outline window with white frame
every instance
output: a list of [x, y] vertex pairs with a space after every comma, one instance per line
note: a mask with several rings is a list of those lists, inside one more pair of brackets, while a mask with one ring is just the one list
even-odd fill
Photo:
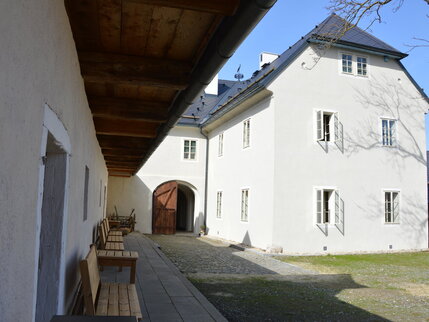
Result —
[[382, 142], [383, 146], [395, 146], [396, 144], [396, 120], [388, 119], [382, 119]]
[[247, 222], [248, 220], [248, 205], [249, 193], [249, 189], [242, 189], [241, 192], [241, 221], [243, 221]]
[[385, 223], [399, 223], [399, 192], [397, 191], [386, 191], [384, 192], [385, 214]]
[[341, 148], [342, 150], [343, 133], [343, 129], [342, 124], [339, 120], [338, 113], [336, 112], [331, 112], [320, 110], [316, 110], [316, 141], [324, 141], [326, 142], [333, 141], [338, 144], [341, 144]]
[[250, 119], [248, 119], [243, 122], [243, 148], [246, 148], [250, 146]]
[[347, 73], [351, 74], [353, 72], [352, 65], [352, 55], [348, 54], [342, 54], [342, 71], [343, 73]]
[[361, 57], [357, 56], [357, 74], [361, 76], [367, 76], [367, 58], [363, 57]]
[[315, 207], [316, 213], [316, 222], [318, 225], [325, 224], [335, 224], [340, 231], [344, 232], [344, 203], [340, 196], [340, 192], [336, 189], [324, 188], [317, 188], [316, 191], [316, 203]]
[[218, 155], [219, 157], [223, 156], [223, 145], [224, 135], [222, 132], [220, 135], [219, 133], [218, 140]]
[[184, 140], [183, 154], [183, 158], [186, 160], [196, 160], [196, 156], [197, 142], [196, 140]]
[[221, 211], [222, 213], [222, 195], [223, 195], [222, 191], [218, 191], [217, 194], [217, 203], [216, 218], [221, 218], [222, 214]]

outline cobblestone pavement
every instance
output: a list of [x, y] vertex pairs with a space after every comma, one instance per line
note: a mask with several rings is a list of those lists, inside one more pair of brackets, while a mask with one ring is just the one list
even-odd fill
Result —
[[189, 235], [146, 235], [156, 243], [160, 245], [161, 249], [184, 274], [217, 274], [264, 275], [298, 275], [303, 274], [308, 275], [314, 273], [309, 271], [277, 260], [270, 257], [247, 251], [241, 251], [231, 247], [227, 244], [221, 241], [207, 238], [199, 238]]

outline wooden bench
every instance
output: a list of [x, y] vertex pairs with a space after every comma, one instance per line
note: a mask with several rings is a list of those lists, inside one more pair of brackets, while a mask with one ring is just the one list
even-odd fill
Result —
[[122, 231], [121, 231], [117, 229], [112, 229], [108, 218], [105, 218], [103, 221], [103, 223], [105, 227], [107, 234], [107, 236], [123, 236]]
[[119, 232], [119, 235], [111, 231], [109, 233], [108, 226], [106, 220], [103, 220], [101, 224], [100, 224], [103, 230], [106, 237], [106, 241], [109, 242], [118, 242], [123, 243], [123, 237], [121, 232]]
[[97, 254], [98, 262], [100, 266], [119, 266], [122, 270], [122, 267], [130, 267], [130, 283], [135, 284], [136, 266], [136, 262], [138, 258], [138, 253], [134, 251], [117, 251], [101, 250], [97, 250]]
[[134, 316], [140, 320], [142, 315], [135, 286], [135, 284], [113, 283], [101, 283], [99, 272], [97, 255], [95, 245], [92, 245], [90, 251], [84, 260], [81, 260], [80, 265], [81, 276], [86, 315], [117, 316]]
[[123, 242], [115, 242], [107, 241], [107, 237], [106, 236], [105, 231], [102, 226], [102, 224], [101, 223], [98, 227], [99, 233], [100, 243], [100, 248], [104, 250], [113, 250], [122, 251], [124, 250], [124, 246]]

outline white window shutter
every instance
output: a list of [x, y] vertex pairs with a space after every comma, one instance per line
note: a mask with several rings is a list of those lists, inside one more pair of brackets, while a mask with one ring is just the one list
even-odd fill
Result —
[[339, 126], [338, 113], [334, 113], [333, 118], [334, 116], [334, 134], [335, 142], [338, 142], [339, 140]]
[[335, 190], [335, 225], [340, 232], [344, 235], [344, 202], [341, 198], [340, 195], [339, 190]]
[[389, 122], [390, 128], [390, 145], [395, 146], [396, 144], [396, 121], [391, 121]]
[[317, 131], [316, 129], [317, 135], [317, 140], [320, 141], [324, 139], [323, 130], [324, 129], [323, 122], [323, 114], [321, 110], [317, 110], [319, 111], [316, 111], [316, 125]]
[[316, 190], [316, 216], [317, 224], [321, 224], [322, 222], [323, 203], [323, 199], [322, 201], [323, 195], [322, 190], [318, 190], [320, 189]]
[[392, 219], [395, 223], [399, 222], [399, 193], [395, 192], [392, 193], [393, 205], [393, 210], [392, 208], [393, 217]]
[[343, 141], [344, 143], [343, 134], [343, 124], [339, 121], [338, 114], [339, 113], [334, 113], [334, 129], [335, 143], [342, 153], [343, 151]]
[[340, 220], [340, 200], [339, 191], [337, 190], [335, 190], [335, 224], [338, 224]]

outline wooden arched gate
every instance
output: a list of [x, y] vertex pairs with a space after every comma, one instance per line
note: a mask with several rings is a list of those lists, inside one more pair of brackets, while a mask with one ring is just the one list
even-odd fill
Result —
[[177, 182], [173, 181], [172, 182], [168, 182], [161, 185], [154, 191], [153, 196], [153, 205], [152, 228], [152, 234], [175, 234], [176, 230], [176, 222], [177, 200], [178, 186]]

